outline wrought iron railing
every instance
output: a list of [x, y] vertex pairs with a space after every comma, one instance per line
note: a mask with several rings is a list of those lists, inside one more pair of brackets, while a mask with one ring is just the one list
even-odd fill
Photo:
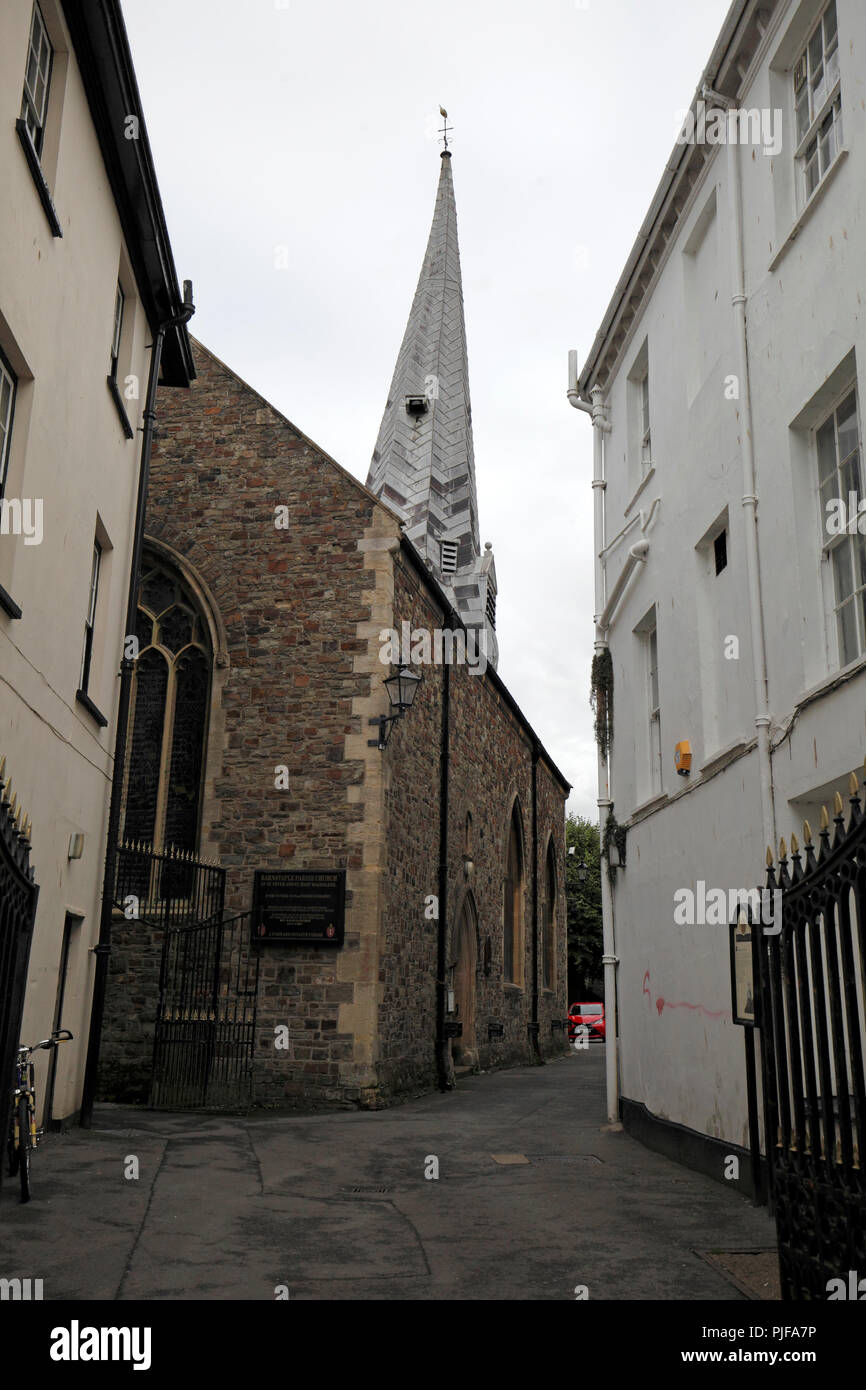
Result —
[[27, 971], [39, 888], [34, 881], [34, 870], [29, 861], [31, 822], [21, 809], [10, 779], [5, 777], [6, 757], [0, 763], [0, 1139], [4, 1145], [8, 1129], [14, 1058], [19, 1041]]
[[250, 1102], [253, 1071], [260, 951], [252, 936], [250, 912], [231, 918], [216, 918], [190, 926], [170, 927], [164, 937], [154, 1043], [153, 1070], [150, 1104], [159, 1108], [224, 1107], [233, 1108]]
[[822, 807], [817, 849], [808, 822], [804, 824], [804, 852], [792, 835], [790, 861], [785, 841], [781, 840], [778, 870], [768, 849], [767, 888], [782, 892], [781, 931], [758, 933], [757, 968], [765, 1122], [772, 1197], [778, 1232], [782, 1292], [785, 1299], [827, 1299], [830, 1279], [847, 1279], [851, 1269], [866, 1277], [866, 1180], [863, 1167], [866, 1115], [866, 823], [861, 806], [858, 779], [853, 773], [849, 783], [850, 811], [846, 826], [841, 795], [836, 792], [832, 832], [827, 807]]
[[114, 904], [130, 918], [138, 918], [167, 926], [178, 926], [206, 921], [222, 915], [225, 893], [225, 870], [214, 862], [198, 858], [192, 852], [171, 847], [160, 850], [138, 843], [122, 842], [117, 849]]

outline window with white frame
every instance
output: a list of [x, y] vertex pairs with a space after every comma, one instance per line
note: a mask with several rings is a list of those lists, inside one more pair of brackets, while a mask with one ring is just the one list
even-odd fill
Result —
[[652, 795], [662, 793], [662, 747], [661, 740], [658, 662], [657, 628], [654, 624], [646, 633], [646, 642], [648, 677], [649, 707], [650, 765]]
[[79, 689], [84, 694], [88, 694], [92, 657], [95, 620], [97, 604], [102, 545], [95, 538], [93, 549], [91, 575], [87, 613], [85, 624], [84, 645]]
[[44, 135], [45, 120], [47, 108], [53, 51], [38, 4], [34, 4], [32, 16], [21, 112], [21, 117], [25, 124], [37, 155], [41, 155]]
[[110, 375], [116, 382], [123, 324], [124, 306], [124, 295], [119, 281], [116, 288], [116, 293], [113, 328], [110, 357]]
[[842, 132], [838, 31], [835, 0], [824, 11], [794, 67], [793, 83], [796, 118], [796, 157], [800, 170], [801, 201], [805, 203], [813, 194], [841, 148]]
[[642, 470], [646, 472], [652, 463], [649, 392], [649, 377], [647, 368], [639, 383], [640, 393], [641, 464]]
[[[866, 652], [866, 536], [859, 534], [857, 523], [859, 505], [866, 492], [863, 481], [856, 392], [851, 390], [817, 430], [815, 436], [818, 464], [819, 491], [824, 538], [824, 550], [831, 565], [839, 663], [843, 667]], [[840, 499], [842, 506], [835, 509], [847, 519], [846, 527], [828, 528], [828, 521], [834, 510], [832, 499]]]
[[11, 443], [12, 425], [17, 382], [4, 357], [0, 353], [0, 498], [4, 494]]

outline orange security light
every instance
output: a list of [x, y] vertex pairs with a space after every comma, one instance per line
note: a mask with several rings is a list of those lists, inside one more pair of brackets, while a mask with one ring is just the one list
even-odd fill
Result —
[[690, 743], [686, 740], [678, 742], [675, 746], [675, 764], [677, 773], [682, 776], [686, 776], [690, 773], [692, 758]]

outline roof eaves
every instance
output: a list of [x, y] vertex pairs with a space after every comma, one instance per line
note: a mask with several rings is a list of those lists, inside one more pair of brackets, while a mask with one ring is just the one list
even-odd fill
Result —
[[[118, 0], [61, 0], [62, 6], [133, 269], [147, 317], [153, 330], [180, 311], [181, 297], [126, 30]], [[187, 386], [196, 375], [186, 326], [172, 326], [166, 333], [162, 359], [162, 381], [171, 386]], [[138, 120], [136, 138], [126, 138], [130, 116]]]
[[[637, 273], [648, 247], [656, 238], [675, 198], [672, 197], [690, 162], [701, 147], [677, 142], [666, 164], [662, 177], [606, 311], [578, 380], [579, 395], [588, 402], [591, 389], [598, 379], [599, 367], [604, 349], [613, 340], [612, 328], [623, 316], [635, 285], [643, 276]], [[691, 102], [693, 110], [705, 84], [717, 85], [722, 73], [728, 81], [738, 45], [753, 19], [762, 14], [764, 31], [769, 23], [769, 11], [775, 10], [785, 0], [733, 0]], [[681, 207], [675, 207], [671, 235], [665, 238], [665, 245], [670, 242], [687, 198]], [[727, 93], [734, 98], [742, 85], [742, 76], [734, 66], [735, 89]], [[636, 305], [633, 319], [639, 310]]]

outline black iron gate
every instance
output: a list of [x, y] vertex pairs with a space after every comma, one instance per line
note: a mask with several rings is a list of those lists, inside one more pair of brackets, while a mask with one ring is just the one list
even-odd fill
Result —
[[167, 926], [163, 944], [159, 999], [154, 1040], [153, 1076], [149, 1104], [161, 1108], [235, 1108], [249, 1103], [251, 1095], [260, 950], [251, 940], [251, 914], [226, 919], [220, 914], [193, 925]]
[[863, 1169], [866, 1090], [863, 1055], [866, 1048], [866, 825], [861, 808], [856, 776], [852, 775], [849, 821], [845, 826], [842, 797], [836, 793], [833, 835], [827, 810], [823, 807], [817, 853], [808, 822], [804, 825], [805, 865], [795, 836], [791, 840], [790, 869], [785, 843], [781, 841], [778, 873], [769, 862], [767, 887], [782, 890], [781, 933], [758, 933], [756, 982], [759, 994], [765, 1127], [773, 1203], [778, 1235], [782, 1296], [788, 1300], [828, 1299], [831, 1280], [842, 1279], [847, 1288], [850, 1270], [866, 1278], [866, 1183]]
[[[34, 880], [34, 871], [29, 862], [30, 840], [30, 821], [19, 809], [17, 798], [11, 791], [11, 779], [5, 779], [5, 757], [0, 764], [0, 1152], [4, 1149], [8, 1129], [15, 1051], [19, 1043], [26, 979], [39, 889]], [[0, 1182], [3, 1167], [0, 1162]]]

